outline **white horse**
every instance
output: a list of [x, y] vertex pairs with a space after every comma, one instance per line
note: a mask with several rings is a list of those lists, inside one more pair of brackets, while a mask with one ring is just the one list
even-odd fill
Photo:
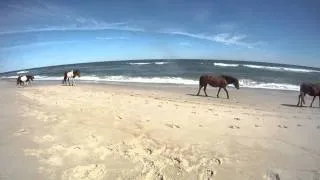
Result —
[[70, 77], [72, 80], [72, 87], [75, 83], [74, 79], [76, 76], [80, 77], [80, 71], [78, 70], [72, 70], [69, 72], [65, 72], [64, 75], [63, 84], [65, 84], [68, 79], [68, 83], [70, 87]]
[[27, 85], [31, 84], [31, 80], [32, 82], [34, 78], [34, 76], [30, 75], [25, 75], [21, 76], [22, 75], [18, 76], [17, 81], [17, 85], [19, 85], [23, 86], [21, 85], [25, 86], [27, 83]]

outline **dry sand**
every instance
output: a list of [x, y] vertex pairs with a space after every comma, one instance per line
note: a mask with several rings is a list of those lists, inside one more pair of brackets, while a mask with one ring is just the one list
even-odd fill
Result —
[[[16, 88], [12, 82], [1, 81], [1, 107], [0, 120], [1, 124], [0, 167], [0, 179], [60, 179], [64, 180], [141, 179], [228, 179], [260, 179], [315, 180], [320, 178], [320, 110], [317, 99], [314, 104], [317, 108], [298, 108], [293, 106], [297, 101], [297, 92], [243, 89], [237, 90], [230, 88], [231, 99], [227, 100], [223, 91], [219, 99], [212, 97], [200, 97], [191, 95], [197, 91], [197, 87], [174, 86], [114, 85], [81, 84], [74, 87], [56, 85], [36, 85], [25, 88]], [[215, 95], [218, 90], [208, 87], [208, 95]], [[9, 158], [7, 154], [13, 154], [14, 158]], [[309, 97], [306, 103], [310, 103]]]

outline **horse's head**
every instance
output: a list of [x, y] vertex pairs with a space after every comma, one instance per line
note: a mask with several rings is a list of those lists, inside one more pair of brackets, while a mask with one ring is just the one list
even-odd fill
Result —
[[239, 80], [236, 78], [231, 76], [225, 75], [221, 75], [221, 77], [222, 77], [226, 80], [228, 84], [233, 84], [236, 89], [237, 89], [241, 88], [239, 86]]
[[20, 82], [20, 80], [21, 76], [20, 74], [17, 78], [17, 86]]
[[74, 71], [73, 72], [75, 78], [77, 76], [80, 77], [80, 71], [79, 70], [76, 70]]
[[30, 79], [33, 81], [34, 80], [34, 76], [32, 75], [30, 75]]
[[241, 88], [239, 86], [239, 80], [238, 79], [235, 79], [234, 83], [233, 81], [233, 85], [234, 85], [236, 89], [237, 89]]

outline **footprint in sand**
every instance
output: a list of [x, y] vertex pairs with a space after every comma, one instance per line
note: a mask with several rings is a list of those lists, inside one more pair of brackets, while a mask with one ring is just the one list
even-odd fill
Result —
[[297, 127], [301, 127], [302, 125], [301, 124], [297, 124]]
[[20, 129], [13, 134], [16, 136], [24, 135], [29, 133], [26, 129], [22, 128], [23, 129]]
[[166, 123], [165, 125], [168, 127], [173, 128], [180, 128], [180, 126], [179, 125]]
[[259, 125], [255, 124], [254, 127], [262, 127]]
[[222, 163], [222, 162], [218, 157], [217, 159], [216, 157], [215, 162], [217, 165], [221, 165]]
[[150, 156], [153, 152], [152, 149], [148, 148], [146, 148], [145, 150]]
[[320, 125], [319, 125], [315, 128], [320, 129]]
[[229, 128], [232, 129], [240, 129], [240, 127], [236, 125], [230, 125]]
[[278, 125], [279, 128], [288, 128], [288, 126], [286, 125]]
[[215, 171], [211, 169], [205, 169], [203, 173], [201, 173], [199, 179], [212, 180], [214, 179], [212, 178], [216, 175], [216, 171]]

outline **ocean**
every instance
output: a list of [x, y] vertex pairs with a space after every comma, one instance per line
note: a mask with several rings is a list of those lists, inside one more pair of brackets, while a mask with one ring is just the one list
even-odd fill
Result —
[[54, 80], [61, 81], [63, 78], [63, 73], [72, 69], [79, 69], [81, 72], [80, 80], [99, 83], [108, 82], [123, 82], [146, 83], [183, 84], [186, 85], [198, 85], [199, 76], [205, 73], [216, 74], [222, 74], [231, 75], [239, 79], [240, 83], [240, 87], [269, 89], [286, 90], [299, 91], [299, 85], [302, 81], [313, 82], [320, 82], [320, 68], [315, 68], [291, 65], [256, 62], [232, 61], [202, 60], [133, 60], [131, 61], [117, 61], [97, 62], [55, 66], [27, 69], [3, 73], [0, 73], [1, 79], [15, 78], [20, 74], [30, 73], [35, 75], [35, 80]]

